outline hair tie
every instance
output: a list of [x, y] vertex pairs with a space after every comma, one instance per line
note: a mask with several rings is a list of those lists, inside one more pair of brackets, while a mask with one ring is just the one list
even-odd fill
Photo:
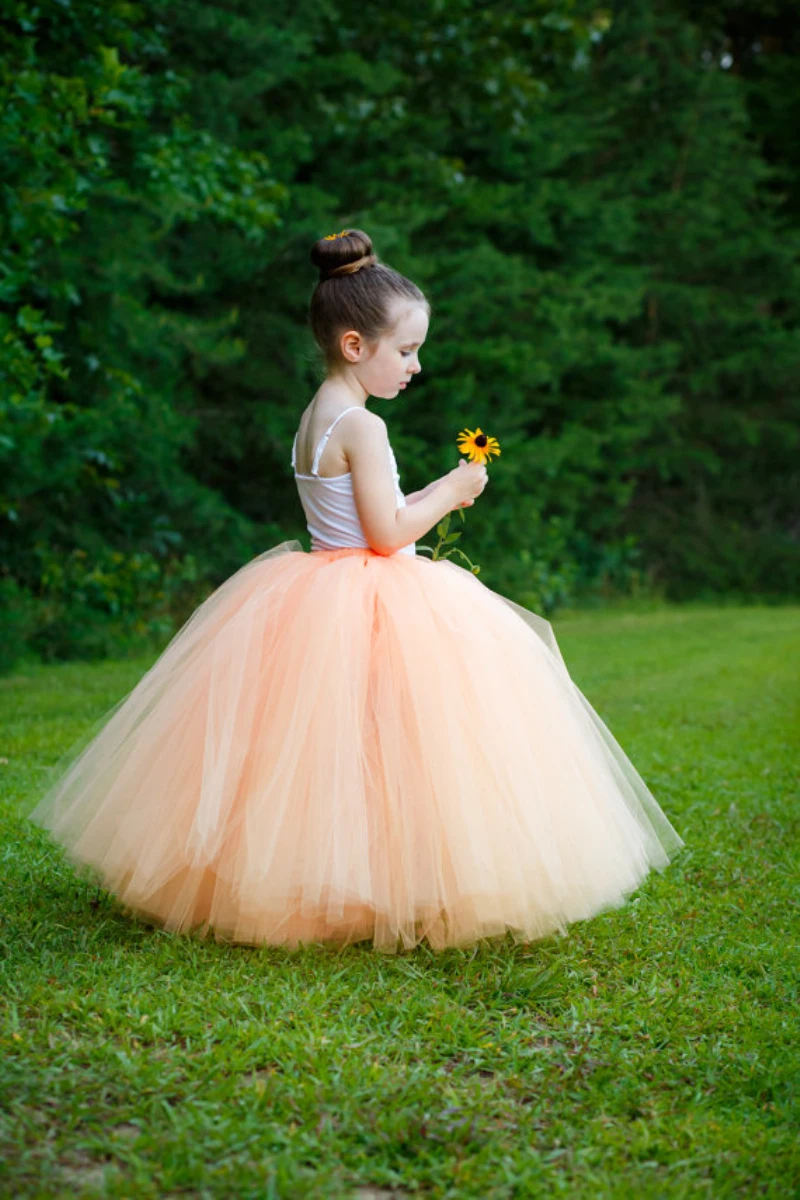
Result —
[[334, 276], [354, 273], [363, 267], [371, 265], [377, 261], [376, 257], [374, 253], [369, 253], [352, 262], [342, 264], [332, 269], [321, 274], [321, 279], [325, 280]]

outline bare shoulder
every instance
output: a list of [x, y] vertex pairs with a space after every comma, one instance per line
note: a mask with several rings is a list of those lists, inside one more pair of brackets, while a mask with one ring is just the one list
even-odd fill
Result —
[[347, 426], [347, 445], [356, 448], [371, 448], [377, 446], [384, 445], [388, 439], [388, 435], [386, 423], [383, 418], [369, 410], [364, 409], [357, 418], [351, 417]]
[[366, 408], [361, 410], [361, 413], [358, 419], [351, 418], [349, 424], [352, 429], [364, 428], [379, 429], [385, 431], [387, 427], [384, 419], [376, 413]]

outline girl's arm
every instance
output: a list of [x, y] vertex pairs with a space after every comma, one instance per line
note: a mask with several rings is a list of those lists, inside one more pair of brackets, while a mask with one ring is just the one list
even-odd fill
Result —
[[430, 493], [441, 481], [441, 477], [434, 480], [421, 490], [409, 494], [405, 496], [406, 504], [412, 504], [422, 499]]
[[351, 422], [346, 432], [345, 452], [351, 469], [355, 504], [368, 543], [375, 553], [389, 555], [424, 535], [449, 512], [460, 504], [477, 496], [485, 487], [486, 469], [474, 463], [468, 465], [462, 461], [458, 469], [431, 483], [413, 503], [398, 507], [390, 465], [390, 448], [385, 421], [368, 410], [358, 422]]

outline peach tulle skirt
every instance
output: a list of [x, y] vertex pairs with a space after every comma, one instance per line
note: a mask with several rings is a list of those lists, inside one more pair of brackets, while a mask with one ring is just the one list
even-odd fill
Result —
[[365, 939], [389, 952], [427, 940], [435, 950], [509, 932], [517, 942], [536, 940], [623, 902], [654, 866], [661, 872], [684, 843], [612, 735], [568, 675], [549, 622], [500, 595], [452, 561], [350, 548], [307, 552], [293, 539], [269, 549], [241, 568], [200, 605], [136, 686], [51, 768], [53, 778], [30, 817], [51, 831], [75, 863], [89, 864], [129, 911], [174, 931], [190, 930], [241, 943], [347, 942]]

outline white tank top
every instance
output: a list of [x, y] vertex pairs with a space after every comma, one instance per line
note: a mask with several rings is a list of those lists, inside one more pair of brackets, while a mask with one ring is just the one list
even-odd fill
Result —
[[[339, 414], [320, 439], [314, 457], [310, 475], [299, 475], [296, 470], [296, 434], [293, 442], [291, 464], [311, 539], [311, 550], [320, 550], [353, 547], [370, 548], [357, 512], [353, 493], [351, 472], [332, 477], [322, 477], [317, 474], [321, 455], [333, 430], [340, 419], [347, 413], [363, 406], [351, 406]], [[405, 507], [406, 501], [400, 486], [396, 460], [390, 444], [389, 451], [398, 507]], [[410, 543], [395, 552], [416, 555], [415, 543]]]

